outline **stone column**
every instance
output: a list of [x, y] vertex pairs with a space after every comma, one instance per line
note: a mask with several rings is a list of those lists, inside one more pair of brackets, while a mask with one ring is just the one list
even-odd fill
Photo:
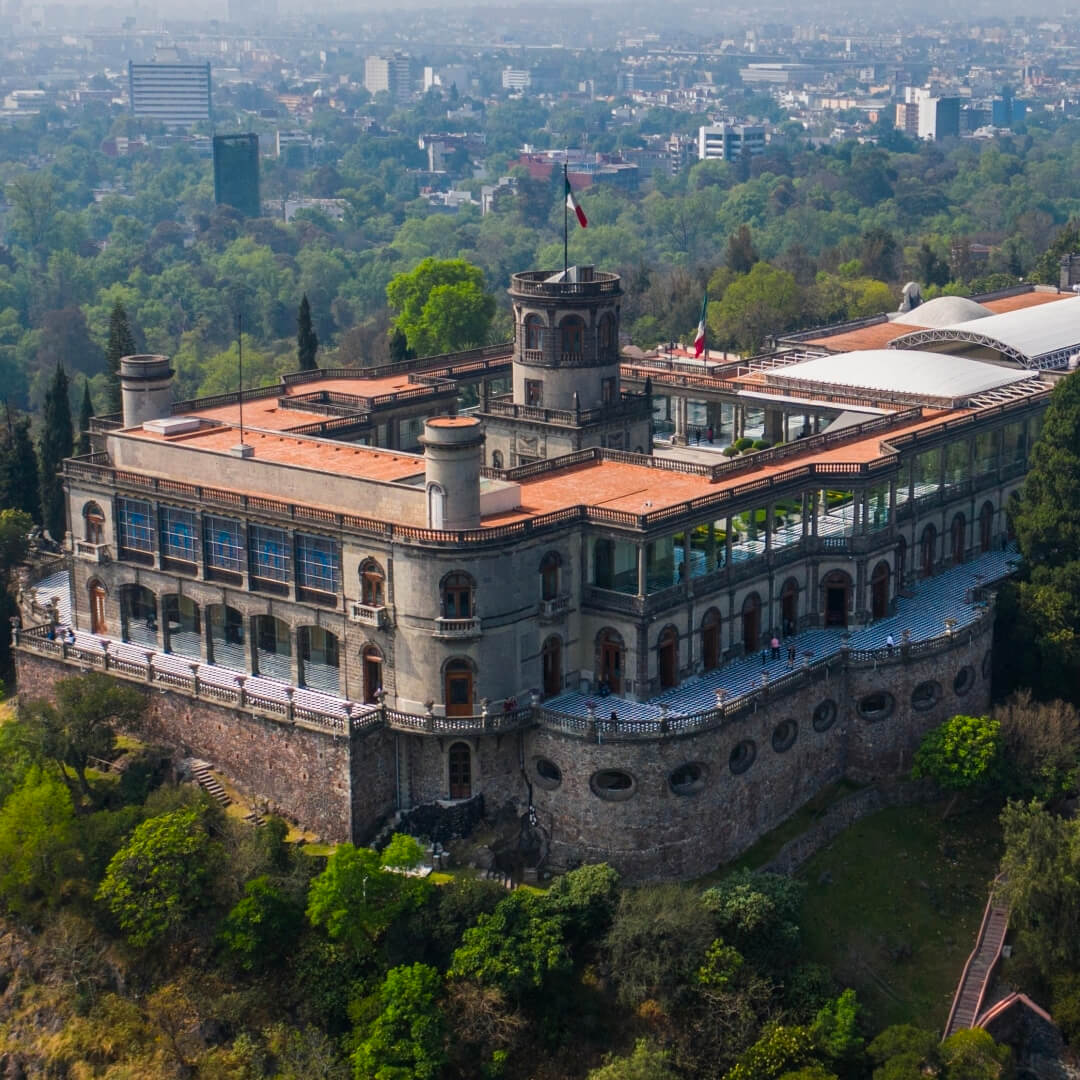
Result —
[[706, 569], [708, 573], [716, 567], [716, 548], [715, 525], [715, 521], [710, 521], [707, 528], [706, 547]]
[[648, 595], [647, 580], [647, 549], [645, 543], [638, 545], [637, 554], [638, 565], [637, 569], [638, 589], [638, 597], [642, 599]]
[[300, 635], [298, 629], [294, 627], [290, 627], [289, 635], [292, 653], [291, 657], [292, 679], [293, 684], [298, 687], [303, 685], [303, 667], [300, 652]]
[[687, 446], [687, 399], [683, 396], [675, 397], [675, 429], [672, 440], [673, 445]]
[[250, 616], [246, 618], [247, 641], [249, 656], [249, 669], [252, 673], [257, 675], [259, 673], [258, 660], [258, 652], [256, 628], [256, 617]]
[[209, 609], [209, 605], [202, 605], [199, 610], [199, 615], [201, 628], [200, 655], [203, 663], [213, 664], [213, 654], [211, 638], [211, 621]]
[[686, 527], [683, 531], [683, 540], [682, 544], [683, 554], [683, 570], [682, 579], [686, 595], [689, 596], [691, 588], [691, 564], [690, 560], [691, 554], [690, 528]]

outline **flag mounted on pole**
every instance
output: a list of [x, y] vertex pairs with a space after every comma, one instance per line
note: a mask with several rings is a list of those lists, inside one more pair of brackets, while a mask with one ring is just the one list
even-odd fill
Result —
[[706, 322], [708, 298], [707, 290], [705, 291], [699, 323], [694, 341], [694, 352], [695, 358], [700, 358], [705, 351], [706, 339]]
[[564, 173], [566, 201], [566, 206], [568, 210], [573, 212], [582, 228], [587, 227], [588, 222], [585, 214], [581, 207], [576, 203], [568, 177]]

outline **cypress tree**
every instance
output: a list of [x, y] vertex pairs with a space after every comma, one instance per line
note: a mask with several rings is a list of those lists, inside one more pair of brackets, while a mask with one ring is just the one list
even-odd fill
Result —
[[2, 463], [0, 467], [0, 509], [14, 508], [26, 512], [37, 523], [41, 523], [41, 508], [37, 457], [30, 434], [30, 419], [25, 416], [15, 418], [9, 403], [6, 409], [6, 427]]
[[120, 362], [122, 357], [136, 354], [136, 347], [125, 309], [117, 300], [110, 315], [109, 337], [106, 353], [106, 368], [108, 375], [108, 399], [106, 403], [106, 411], [110, 413], [122, 411], [122, 398], [120, 382]]
[[85, 455], [91, 453], [91, 445], [89, 433], [90, 422], [94, 414], [94, 409], [88, 381], [84, 378], [84, 391], [79, 414], [77, 449], [78, 455]]
[[58, 363], [54, 377], [45, 397], [40, 445], [41, 475], [40, 481], [41, 493], [42, 525], [58, 543], [62, 541], [66, 530], [66, 516], [63, 486], [58, 473], [63, 460], [72, 455], [74, 447], [71, 410], [68, 392], [68, 378], [62, 365]]
[[415, 351], [409, 348], [406, 335], [400, 328], [396, 328], [390, 333], [389, 345], [390, 359], [392, 363], [399, 363], [416, 357]]
[[309, 371], [317, 369], [316, 356], [319, 343], [317, 335], [312, 323], [310, 305], [305, 292], [299, 306], [297, 321], [297, 353], [299, 370]]

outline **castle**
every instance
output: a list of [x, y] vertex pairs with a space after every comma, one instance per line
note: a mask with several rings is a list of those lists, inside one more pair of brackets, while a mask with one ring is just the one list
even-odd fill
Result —
[[[993, 583], [1012, 570], [1005, 505], [1022, 481], [1053, 383], [1080, 348], [1080, 298], [1025, 286], [978, 302], [944, 297], [898, 317], [879, 317], [781, 340], [770, 354], [745, 360], [619, 354], [620, 278], [581, 267], [513, 275], [510, 290], [516, 337], [512, 344], [378, 368], [294, 372], [272, 387], [173, 403], [168, 358], [136, 355], [122, 360], [123, 415], [94, 420], [95, 453], [65, 462], [70, 594], [60, 599], [77, 640], [56, 640], [42, 624], [15, 630], [19, 694], [34, 697], [65, 671], [99, 669], [147, 688], [145, 734], [209, 761], [327, 840], [365, 841], [396, 810], [481, 797], [488, 813], [513, 810], [536, 858], [557, 866], [606, 859], [630, 877], [693, 876], [737, 855], [834, 779], [880, 777], [906, 768], [922, 732], [956, 712], [988, 707]], [[654, 430], [668, 428], [675, 447], [698, 439], [700, 451], [653, 454]], [[719, 446], [758, 434], [760, 449], [728, 458]]]

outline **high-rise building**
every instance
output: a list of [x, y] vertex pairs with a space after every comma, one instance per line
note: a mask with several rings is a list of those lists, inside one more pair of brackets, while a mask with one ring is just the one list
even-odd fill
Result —
[[190, 126], [210, 120], [212, 105], [210, 63], [161, 63], [139, 64], [129, 61], [129, 96], [131, 115], [156, 119], [169, 126]]
[[[917, 110], [917, 137], [932, 141], [960, 135], [960, 120], [961, 98], [936, 94], [930, 87], [908, 87], [904, 90], [905, 98], [903, 106], [897, 105], [898, 127], [901, 107], [905, 108], [905, 118], [909, 117], [912, 106]], [[910, 134], [910, 129], [905, 127], [905, 131]]]
[[698, 136], [698, 160], [718, 159], [728, 161], [737, 161], [745, 152], [754, 157], [763, 154], [765, 150], [765, 128], [759, 125], [723, 123], [716, 125], [699, 127]]
[[529, 71], [520, 69], [505, 68], [501, 74], [501, 84], [503, 89], [514, 91], [522, 91], [530, 88], [531, 84], [531, 77]]
[[214, 135], [213, 150], [215, 200], [218, 205], [230, 205], [247, 217], [258, 217], [261, 213], [259, 182], [259, 142], [256, 133]]
[[412, 94], [411, 59], [407, 54], [396, 53], [390, 56], [370, 56], [365, 59], [364, 76], [364, 87], [373, 96], [381, 92], [387, 92], [396, 100], [405, 100]]

